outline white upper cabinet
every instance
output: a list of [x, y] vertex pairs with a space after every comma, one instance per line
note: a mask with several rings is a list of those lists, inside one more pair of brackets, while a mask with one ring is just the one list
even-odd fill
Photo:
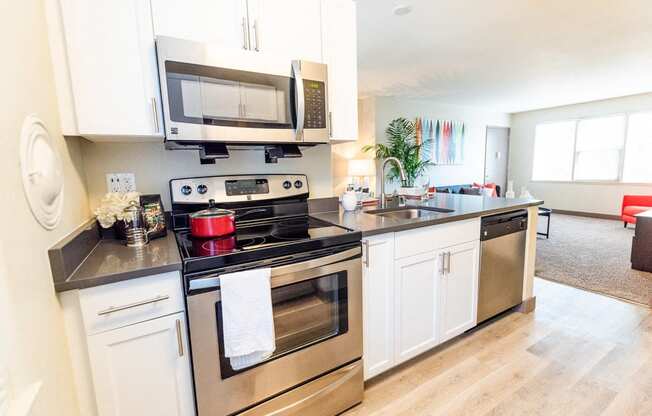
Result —
[[357, 77], [357, 47], [356, 24], [356, 4], [350, 0], [322, 0], [323, 49], [325, 62], [328, 66], [328, 89], [331, 130], [331, 141], [356, 141], [358, 136], [358, 100]]
[[70, 78], [59, 77], [57, 86], [58, 93], [67, 88], [71, 93], [74, 108], [62, 108], [61, 112], [73, 112], [76, 126], [69, 126], [65, 134], [89, 137], [126, 136], [149, 138], [163, 138], [161, 108], [151, 15], [148, 1], [122, 0], [103, 1], [99, 0], [60, 0], [60, 16], [49, 16], [49, 28], [63, 30], [65, 49]]
[[[226, 48], [246, 54], [261, 52], [261, 59], [271, 58], [289, 60], [297, 59], [328, 64], [328, 93], [331, 136], [333, 140], [357, 140], [357, 63], [355, 3], [351, 0], [88, 0], [54, 0], [46, 4], [49, 38], [63, 133], [70, 136], [78, 135], [97, 141], [161, 140], [164, 136], [163, 120], [155, 45], [155, 36], [166, 36], [222, 45]], [[274, 119], [275, 114], [261, 114], [264, 119]], [[252, 114], [257, 114], [256, 108], [251, 108]]]
[[440, 311], [440, 341], [444, 342], [474, 327], [477, 323], [477, 302], [479, 267], [479, 240], [447, 248], [440, 253], [440, 259], [444, 265], [440, 269], [441, 275], [440, 291], [441, 295], [439, 301]]
[[152, 17], [155, 35], [160, 35], [202, 42], [221, 44], [228, 47], [247, 49], [246, 41], [248, 34], [247, 9], [245, 0], [151, 0]]
[[365, 238], [363, 242], [364, 253], [363, 266], [363, 300], [364, 305], [363, 322], [364, 334], [363, 338], [364, 348], [364, 379], [368, 379], [394, 366], [394, 292], [393, 261], [394, 237], [392, 233], [383, 235]]
[[322, 33], [321, 0], [247, 0], [251, 43], [251, 50], [269, 53], [281, 54], [290, 59], [298, 59], [316, 62], [323, 62], [322, 47]]

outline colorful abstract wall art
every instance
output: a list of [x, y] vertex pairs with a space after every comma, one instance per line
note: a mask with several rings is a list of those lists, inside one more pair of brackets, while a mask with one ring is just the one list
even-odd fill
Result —
[[416, 132], [416, 138], [418, 143], [429, 141], [428, 146], [424, 146], [424, 150], [421, 157], [425, 160], [429, 160], [437, 165], [460, 165], [464, 163], [465, 124], [463, 122], [447, 120], [436, 120], [417, 118], [415, 122]]

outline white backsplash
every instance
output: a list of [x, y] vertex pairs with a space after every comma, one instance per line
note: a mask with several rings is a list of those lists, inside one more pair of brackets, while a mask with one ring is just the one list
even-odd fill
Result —
[[198, 151], [174, 151], [166, 150], [163, 144], [151, 143], [92, 143], [80, 138], [83, 142], [82, 148], [83, 160], [91, 209], [97, 206], [106, 189], [105, 174], [111, 172], [134, 172], [138, 191], [142, 193], [160, 194], [166, 210], [170, 209], [169, 180], [175, 178], [202, 176], [235, 174], [300, 173], [308, 175], [311, 197], [332, 197], [331, 145], [323, 145], [301, 148], [304, 157], [296, 159], [279, 159], [278, 164], [265, 164], [263, 150], [244, 150], [232, 151], [229, 159], [216, 161], [215, 165], [200, 165]]

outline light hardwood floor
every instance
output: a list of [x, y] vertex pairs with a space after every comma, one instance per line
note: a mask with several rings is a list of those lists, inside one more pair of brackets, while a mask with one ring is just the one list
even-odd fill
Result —
[[540, 279], [535, 279], [536, 311], [530, 314], [514, 312], [483, 326], [368, 382], [363, 403], [347, 412], [346, 416], [379, 415], [561, 415], [565, 416], [576, 415], [652, 415], [652, 310]]

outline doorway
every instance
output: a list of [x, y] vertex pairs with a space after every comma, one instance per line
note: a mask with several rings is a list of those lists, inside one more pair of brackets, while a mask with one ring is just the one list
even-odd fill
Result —
[[507, 175], [509, 152], [510, 129], [505, 127], [496, 127], [488, 126], [486, 132], [485, 160], [484, 179], [484, 183], [494, 183], [500, 186], [500, 197], [505, 195], [507, 183]]

